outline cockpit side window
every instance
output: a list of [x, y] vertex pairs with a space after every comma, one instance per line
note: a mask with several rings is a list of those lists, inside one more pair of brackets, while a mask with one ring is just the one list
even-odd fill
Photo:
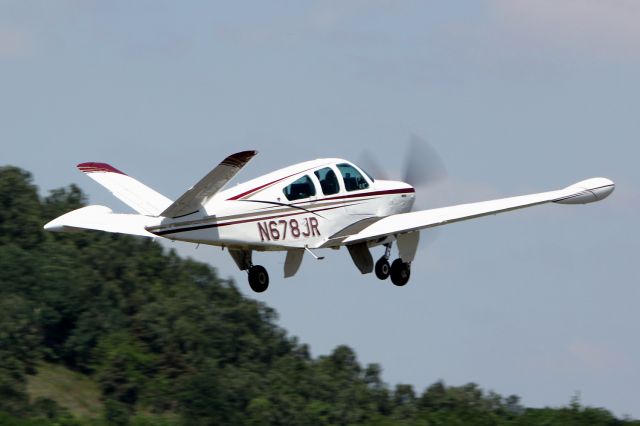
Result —
[[290, 201], [307, 198], [315, 195], [316, 193], [315, 185], [309, 176], [305, 175], [292, 183], [283, 189], [283, 192], [287, 199]]
[[338, 180], [334, 171], [330, 167], [325, 167], [314, 172], [320, 183], [321, 188], [324, 195], [330, 195], [338, 193], [340, 189]]
[[337, 166], [341, 173], [344, 181], [346, 191], [362, 190], [369, 187], [369, 184], [359, 171], [349, 164], [344, 163], [342, 164], [338, 164]]

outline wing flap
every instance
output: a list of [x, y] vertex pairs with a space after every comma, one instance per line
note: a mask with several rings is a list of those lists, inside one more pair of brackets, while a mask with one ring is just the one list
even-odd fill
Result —
[[342, 244], [352, 244], [432, 227], [523, 208], [550, 202], [555, 202], [564, 204], [593, 202], [601, 200], [610, 194], [615, 186], [613, 182], [604, 178], [592, 178], [560, 190], [500, 199], [413, 212], [394, 215], [383, 218], [357, 233], [346, 238]]
[[223, 188], [226, 183], [234, 177], [257, 153], [257, 151], [243, 151], [229, 156], [225, 159], [196, 184], [162, 212], [161, 216], [174, 218], [191, 214], [197, 212], [212, 197]]

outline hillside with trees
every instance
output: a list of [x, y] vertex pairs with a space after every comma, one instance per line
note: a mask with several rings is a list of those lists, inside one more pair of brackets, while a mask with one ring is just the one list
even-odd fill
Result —
[[277, 312], [260, 302], [244, 297], [233, 282], [221, 278], [212, 266], [183, 258], [148, 239], [93, 232], [58, 234], [43, 232], [42, 225], [60, 214], [85, 205], [86, 197], [75, 185], [53, 191], [41, 198], [29, 172], [8, 165], [0, 168], [0, 424], [15, 425], [129, 425], [560, 425], [640, 425], [639, 421], [617, 418], [604, 408], [583, 407], [577, 399], [559, 408], [525, 408], [517, 396], [504, 397], [473, 384], [456, 387], [437, 382], [418, 392], [408, 384], [390, 386], [381, 379], [381, 365], [360, 365], [353, 349], [341, 345], [325, 356], [311, 357], [308, 347], [277, 325]]

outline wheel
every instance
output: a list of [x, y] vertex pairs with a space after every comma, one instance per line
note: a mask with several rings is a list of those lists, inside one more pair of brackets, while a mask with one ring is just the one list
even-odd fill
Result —
[[269, 278], [267, 270], [263, 266], [255, 265], [250, 268], [248, 274], [249, 284], [251, 288], [254, 292], [259, 293], [264, 292], [268, 288], [269, 282]]
[[388, 278], [390, 274], [390, 265], [386, 257], [382, 256], [376, 263], [375, 266], [375, 273], [376, 275], [380, 280], [384, 280]]
[[404, 286], [409, 281], [410, 275], [410, 264], [404, 262], [399, 258], [393, 261], [391, 266], [391, 270], [390, 274], [392, 283], [397, 286]]

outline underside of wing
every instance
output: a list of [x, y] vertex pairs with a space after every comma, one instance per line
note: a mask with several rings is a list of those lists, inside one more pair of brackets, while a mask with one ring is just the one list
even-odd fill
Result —
[[500, 199], [413, 212], [394, 215], [383, 218], [343, 240], [342, 244], [353, 244], [405, 233], [455, 222], [532, 206], [545, 203], [552, 202], [563, 204], [583, 204], [598, 201], [608, 196], [613, 190], [615, 186], [613, 182], [604, 178], [592, 178], [578, 183], [561, 190]]
[[257, 151], [245, 151], [227, 156], [222, 162], [160, 214], [161, 216], [175, 218], [189, 215], [195, 213], [200, 210], [205, 203], [225, 186], [257, 153]]

